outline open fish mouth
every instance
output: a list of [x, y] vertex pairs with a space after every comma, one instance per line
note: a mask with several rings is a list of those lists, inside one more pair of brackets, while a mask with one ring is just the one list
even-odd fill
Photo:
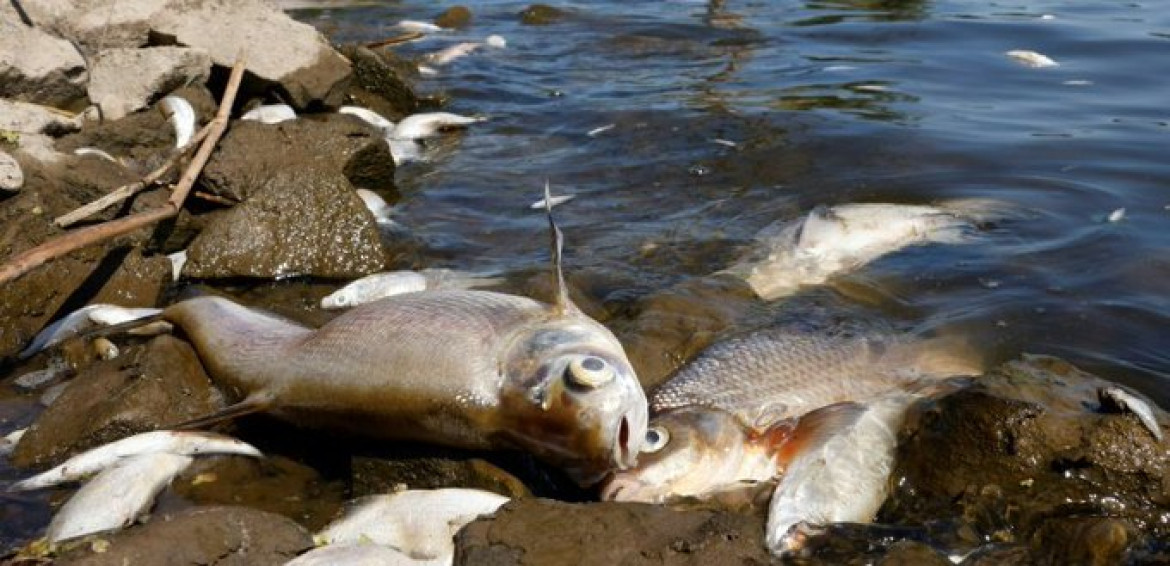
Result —
[[613, 460], [620, 469], [627, 469], [633, 466], [636, 459], [636, 454], [632, 454], [629, 446], [630, 434], [630, 427], [629, 420], [626, 416], [622, 416], [620, 422], [617, 436], [613, 448]]

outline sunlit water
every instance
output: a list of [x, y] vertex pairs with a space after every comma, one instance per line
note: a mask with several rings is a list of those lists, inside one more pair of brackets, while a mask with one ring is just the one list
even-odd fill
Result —
[[[547, 177], [557, 192], [578, 195], [557, 211], [568, 237], [569, 269], [621, 272], [643, 293], [724, 267], [761, 226], [821, 204], [885, 201], [919, 203], [962, 197], [986, 197], [1013, 203], [1023, 214], [997, 224], [974, 245], [917, 247], [890, 256], [838, 281], [901, 322], [964, 332], [994, 361], [1026, 352], [1050, 353], [1140, 388], [1168, 406], [1170, 240], [1170, 14], [1160, 2], [778, 2], [558, 2], [567, 14], [549, 26], [522, 25], [523, 2], [476, 2], [471, 27], [397, 49], [407, 57], [496, 33], [508, 39], [506, 50], [485, 50], [457, 61], [421, 83], [421, 90], [448, 93], [455, 112], [489, 114], [491, 121], [469, 130], [456, 149], [432, 163], [400, 171], [401, 219], [445, 253], [436, 262], [464, 268], [539, 268], [545, 257], [541, 216], [527, 209]], [[293, 12], [340, 41], [372, 41], [396, 34], [391, 24], [403, 19], [430, 20], [439, 10], [430, 2]], [[1057, 67], [1030, 68], [1004, 55], [1015, 48], [1040, 52], [1060, 63]], [[666, 246], [674, 250], [668, 260], [647, 259], [645, 249]], [[1125, 208], [1122, 219], [1110, 223], [1110, 213]]]

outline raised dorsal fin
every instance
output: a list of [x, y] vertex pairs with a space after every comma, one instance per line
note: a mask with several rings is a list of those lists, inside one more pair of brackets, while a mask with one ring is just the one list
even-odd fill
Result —
[[550, 230], [550, 251], [553, 267], [552, 275], [555, 295], [553, 306], [555, 314], [562, 315], [574, 311], [575, 307], [570, 300], [567, 286], [564, 277], [562, 266], [563, 234], [553, 218], [549, 180], [546, 179], [544, 190], [544, 202]]

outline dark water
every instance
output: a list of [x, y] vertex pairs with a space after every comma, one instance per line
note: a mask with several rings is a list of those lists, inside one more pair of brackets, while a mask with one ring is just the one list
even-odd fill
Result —
[[[490, 115], [435, 162], [400, 170], [401, 219], [444, 251], [438, 263], [465, 268], [536, 269], [544, 263], [543, 218], [527, 209], [547, 177], [556, 192], [578, 195], [557, 211], [568, 237], [567, 263], [573, 270], [619, 273], [643, 293], [724, 267], [759, 228], [822, 204], [865, 202], [927, 203], [957, 197], [984, 197], [1010, 202], [1023, 214], [998, 224], [974, 245], [912, 247], [837, 280], [840, 287], [899, 321], [965, 333], [994, 361], [1028, 352], [1057, 354], [1087, 369], [1138, 387], [1170, 407], [1170, 299], [1170, 163], [1170, 12], [1164, 2], [950, 2], [841, 0], [813, 2], [585, 2], [556, 4], [566, 14], [550, 26], [522, 25], [523, 2], [474, 3], [472, 27], [397, 49], [413, 57], [453, 43], [498, 34], [509, 40], [505, 50], [485, 50], [455, 62], [419, 87], [452, 96], [452, 111]], [[441, 8], [424, 1], [293, 12], [340, 41], [368, 41], [395, 35], [391, 25], [401, 19], [431, 20]], [[1060, 62], [1058, 67], [1028, 68], [1003, 54], [1013, 48], [1039, 51]], [[1126, 211], [1119, 223], [1106, 221], [1120, 207]], [[590, 130], [612, 124], [612, 129], [590, 136]]]

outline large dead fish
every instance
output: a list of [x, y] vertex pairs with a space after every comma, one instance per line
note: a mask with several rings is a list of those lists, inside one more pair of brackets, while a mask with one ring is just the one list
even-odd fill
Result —
[[627, 501], [661, 502], [679, 497], [722, 498], [779, 477], [790, 460], [852, 421], [850, 416], [820, 408], [848, 401], [862, 402], [897, 390], [928, 391], [946, 387], [943, 377], [980, 374], [982, 367], [960, 341], [944, 338], [924, 340], [905, 336], [873, 334], [855, 336], [810, 334], [786, 329], [767, 329], [719, 342], [702, 352], [650, 396], [653, 415], [637, 468], [616, 473], [603, 488], [603, 498]]
[[744, 279], [763, 300], [773, 300], [794, 294], [803, 286], [823, 283], [831, 277], [860, 267], [882, 256], [909, 246], [933, 243], [967, 243], [979, 223], [1007, 215], [1009, 208], [1006, 204], [990, 200], [970, 199], [946, 202], [936, 206], [871, 203], [816, 207], [805, 217], [775, 223], [759, 231], [756, 248], [724, 272]]
[[155, 316], [178, 326], [192, 342], [213, 380], [243, 400], [223, 412], [191, 424], [197, 426], [252, 412], [266, 412], [293, 422], [355, 432], [367, 436], [428, 442], [467, 448], [519, 448], [563, 469], [583, 485], [594, 482], [612, 470], [633, 467], [645, 435], [648, 412], [646, 398], [620, 343], [607, 328], [580, 312], [570, 301], [560, 267], [561, 236], [549, 212], [556, 297], [553, 305], [518, 296], [478, 290], [449, 290], [393, 296], [353, 308], [316, 330], [220, 298], [201, 297], [174, 304]]

